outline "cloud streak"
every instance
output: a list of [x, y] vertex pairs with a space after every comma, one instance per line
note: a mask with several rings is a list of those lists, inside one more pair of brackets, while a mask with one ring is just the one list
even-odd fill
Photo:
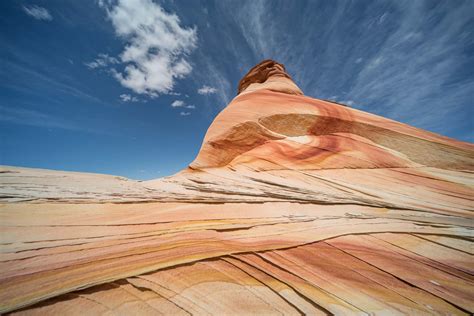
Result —
[[460, 66], [468, 61], [464, 51], [464, 45], [469, 43], [474, 44], [472, 31], [466, 28], [469, 18], [466, 12], [474, 12], [474, 5], [470, 4], [453, 6], [446, 2], [428, 10], [422, 1], [401, 2], [398, 8], [403, 14], [399, 17], [386, 14], [379, 23], [388, 23], [395, 18], [399, 19], [397, 28], [388, 34], [386, 40], [380, 44], [372, 57], [365, 63], [355, 79], [352, 88], [348, 92], [348, 96], [364, 106], [362, 108], [386, 116], [428, 129], [446, 133], [454, 132], [460, 124], [469, 130], [469, 121], [465, 118], [474, 115], [472, 108], [466, 107], [466, 100], [473, 100], [474, 82], [470, 80], [460, 80], [460, 75], [463, 71]]
[[[355, 2], [344, 1], [334, 2], [315, 1], [286, 3], [283, 15], [283, 4], [272, 1], [251, 1], [236, 5], [226, 2], [221, 5], [233, 15], [236, 28], [240, 30], [240, 36], [245, 39], [249, 53], [243, 54], [244, 46], [233, 49], [244, 63], [243, 68], [247, 69], [263, 58], [272, 58], [284, 64], [295, 81], [307, 95], [325, 99], [337, 95], [339, 102], [432, 131], [464, 139], [473, 139], [472, 121], [466, 118], [473, 117], [474, 81], [467, 70], [474, 68], [474, 56], [471, 51], [474, 46], [474, 31], [471, 12], [474, 12], [474, 1], [395, 1], [374, 1], [359, 5]], [[293, 23], [297, 16], [299, 23]]]
[[32, 126], [36, 127], [53, 129], [59, 129], [92, 133], [101, 134], [105, 134], [105, 132], [85, 127], [83, 125], [79, 126], [73, 121], [38, 111], [29, 109], [0, 106], [0, 121], [5, 122], [22, 125]]
[[53, 20], [53, 18], [49, 11], [46, 8], [35, 5], [30, 5], [32, 6], [24, 6], [22, 7], [24, 12], [28, 15], [38, 20], [49, 21]]

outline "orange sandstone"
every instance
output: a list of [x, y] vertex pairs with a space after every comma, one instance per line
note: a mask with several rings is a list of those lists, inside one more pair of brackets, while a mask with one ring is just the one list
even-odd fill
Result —
[[256, 66], [240, 81], [237, 96], [216, 118], [208, 130], [198, 155], [188, 168], [173, 176], [146, 182], [140, 182], [112, 176], [8, 167], [2, 167], [0, 194], [4, 201], [1, 206], [0, 311], [18, 314], [224, 314], [308, 314], [313, 315], [342, 314], [473, 314], [474, 264], [472, 251], [474, 164], [474, 146], [361, 111], [305, 96], [279, 63], [267, 60]]

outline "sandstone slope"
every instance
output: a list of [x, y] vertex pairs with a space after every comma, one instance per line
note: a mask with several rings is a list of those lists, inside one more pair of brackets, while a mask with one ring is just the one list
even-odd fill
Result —
[[0, 277], [0, 312], [67, 315], [96, 314], [305, 314], [313, 315], [394, 314], [469, 314], [474, 312], [473, 208], [474, 190], [474, 146], [341, 105], [304, 96], [281, 64], [268, 60], [252, 68], [239, 84], [239, 94], [216, 118], [208, 130], [198, 155], [188, 168], [171, 177], [141, 182], [112, 176], [9, 167], [3, 167], [0, 173], [2, 203], [0, 209], [1, 238]]

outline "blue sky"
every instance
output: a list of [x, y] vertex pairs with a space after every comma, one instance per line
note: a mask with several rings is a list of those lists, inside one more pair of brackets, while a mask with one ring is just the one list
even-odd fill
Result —
[[248, 69], [263, 59], [270, 58], [282, 63], [307, 96], [329, 99], [464, 141], [474, 141], [474, 1], [449, 0], [337, 1], [224, 1], [163, 1], [141, 0], [102, 1], [72, 0], [24, 1], [0, 0], [0, 106], [1, 164], [30, 167], [114, 174], [137, 179], [150, 179], [172, 174], [187, 166], [197, 154], [206, 131], [213, 119], [235, 95], [238, 81]]

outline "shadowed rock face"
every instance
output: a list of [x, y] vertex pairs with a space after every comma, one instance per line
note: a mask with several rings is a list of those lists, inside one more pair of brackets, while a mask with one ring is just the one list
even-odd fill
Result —
[[0, 195], [4, 202], [1, 207], [0, 311], [22, 314], [108, 314], [308, 314], [312, 315], [395, 314], [468, 314], [473, 312], [474, 266], [472, 250], [474, 166], [474, 146], [367, 113], [329, 102], [306, 97], [287, 74], [283, 65], [267, 60], [252, 68], [239, 84], [239, 94], [216, 118], [209, 128], [198, 156], [187, 169], [171, 177], [142, 182], [112, 176], [9, 167], [2, 167]]

